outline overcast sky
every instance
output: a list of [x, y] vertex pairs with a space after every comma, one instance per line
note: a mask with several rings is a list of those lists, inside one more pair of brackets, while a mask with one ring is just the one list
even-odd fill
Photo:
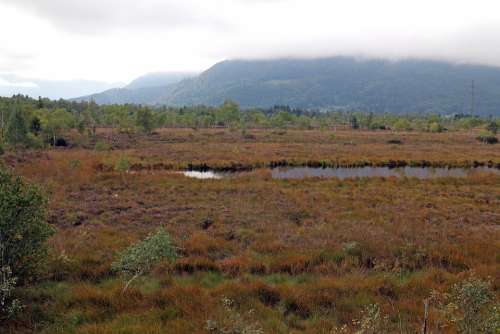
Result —
[[9, 73], [32, 78], [57, 79], [88, 79], [127, 82], [147, 72], [166, 71], [202, 70], [221, 60], [235, 58], [292, 57], [309, 57], [339, 55], [355, 55], [397, 58], [418, 57], [445, 59], [453, 61], [500, 65], [500, 1], [495, 0], [223, 0], [0, 0], [0, 73]]

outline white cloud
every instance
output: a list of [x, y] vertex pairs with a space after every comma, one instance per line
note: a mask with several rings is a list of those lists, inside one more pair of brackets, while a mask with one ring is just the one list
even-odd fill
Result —
[[166, 0], [0, 0], [0, 71], [7, 71], [28, 77], [38, 77], [62, 79], [81, 78], [114, 81], [128, 81], [144, 73], [165, 70], [202, 70], [216, 62], [227, 58], [306, 57], [337, 55], [359, 55], [395, 58], [420, 57], [500, 65], [500, 2], [491, 0], [439, 0], [348, 0], [186, 0], [180, 1]]
[[32, 82], [11, 82], [6, 80], [2, 78], [0, 78], [0, 86], [16, 88], [39, 88], [39, 87], [36, 83]]

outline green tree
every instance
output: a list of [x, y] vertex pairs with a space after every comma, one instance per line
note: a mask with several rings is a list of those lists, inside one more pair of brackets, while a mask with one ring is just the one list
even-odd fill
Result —
[[28, 131], [25, 118], [23, 114], [18, 110], [14, 109], [9, 118], [7, 123], [6, 130], [6, 142], [10, 144], [15, 147], [26, 144], [28, 140]]
[[496, 135], [498, 132], [499, 127], [497, 123], [497, 122], [492, 121], [487, 124], [486, 129], [487, 130], [493, 134]]
[[438, 133], [443, 131], [443, 127], [437, 122], [434, 122], [430, 123], [428, 128], [429, 132]]
[[95, 140], [96, 138], [96, 131], [98, 120], [98, 110], [97, 105], [92, 99], [90, 102], [86, 103], [85, 109], [83, 113], [83, 120], [84, 126], [87, 130], [88, 136]]
[[154, 117], [153, 113], [150, 108], [140, 108], [137, 110], [136, 117], [136, 124], [140, 129], [142, 131], [145, 133], [149, 134], [153, 131], [154, 127]]
[[134, 280], [143, 275], [148, 273], [152, 268], [156, 264], [163, 260], [174, 260], [177, 256], [177, 248], [173, 246], [170, 236], [164, 228], [160, 228], [156, 233], [150, 235], [143, 241], [131, 246], [124, 251], [116, 262], [113, 263], [112, 268], [116, 271], [120, 272], [127, 281], [124, 287], [123, 291], [126, 291], [129, 286]]
[[239, 123], [240, 119], [240, 114], [239, 105], [235, 102], [230, 100], [226, 100], [219, 108], [216, 114], [216, 119], [217, 125], [229, 126], [230, 127], [234, 126]]
[[350, 122], [350, 127], [353, 129], [359, 129], [359, 124], [358, 120], [356, 116], [352, 116], [351, 118], [350, 116], [349, 124]]
[[47, 202], [38, 187], [23, 182], [19, 177], [15, 177], [8, 171], [0, 165], [0, 298], [0, 312], [2, 317], [7, 316], [17, 308], [19, 302], [12, 298], [12, 291], [16, 284], [22, 284], [30, 280], [36, 272], [40, 263], [47, 254], [46, 240], [52, 234], [53, 230], [46, 222], [46, 212]]
[[393, 125], [393, 129], [396, 131], [408, 131], [412, 129], [411, 126], [410, 122], [406, 119], [404, 118], [399, 118]]
[[47, 111], [45, 121], [43, 125], [43, 128], [51, 143], [55, 146], [57, 138], [63, 135], [71, 126], [73, 122], [73, 118], [71, 114], [64, 109], [59, 108], [51, 111]]
[[30, 131], [36, 136], [41, 132], [42, 128], [41, 122], [39, 118], [36, 116], [32, 118], [30, 127]]

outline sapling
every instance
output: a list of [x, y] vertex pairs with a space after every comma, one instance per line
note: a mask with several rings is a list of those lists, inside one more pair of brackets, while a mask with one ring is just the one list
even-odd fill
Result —
[[127, 248], [120, 256], [118, 260], [113, 263], [112, 268], [117, 271], [120, 272], [126, 281], [123, 291], [124, 293], [126, 291], [132, 282], [141, 276], [150, 272], [154, 265], [163, 260], [171, 261], [177, 259], [177, 248], [172, 244], [170, 236], [164, 228], [160, 228], [157, 232], [149, 235], [146, 239]]

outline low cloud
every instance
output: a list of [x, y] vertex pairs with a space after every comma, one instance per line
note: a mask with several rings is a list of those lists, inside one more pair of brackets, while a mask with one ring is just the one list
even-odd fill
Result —
[[[499, 19], [500, 3], [496, 0], [477, 0], [473, 3], [468, 0], [422, 0], [418, 1], [394, 0], [367, 1], [363, 0], [151, 0], [0, 0], [0, 30], [9, 32], [0, 36], [0, 71], [18, 73], [22, 70], [24, 77], [65, 78], [81, 78], [111, 81], [128, 81], [147, 72], [168, 71], [202, 70], [221, 60], [239, 58], [317, 57], [347, 55], [395, 59], [424, 58], [500, 66], [500, 23]], [[32, 57], [25, 60], [11, 55], [20, 51]], [[13, 13], [2, 15], [7, 9]]]
[[55, 26], [68, 32], [86, 34], [101, 34], [110, 31], [124, 31], [136, 29], [146, 30], [151, 29], [169, 30], [181, 28], [199, 27], [204, 28], [223, 29], [225, 24], [222, 13], [220, 16], [215, 6], [205, 6], [202, 1], [190, 0], [177, 1], [173, 0], [148, 0], [144, 1], [128, 0], [35, 0], [2, 0], [13, 7], [21, 8], [45, 19]]
[[7, 80], [3, 78], [0, 78], [0, 86], [6, 87], [19, 88], [39, 88], [39, 87], [36, 83], [32, 82], [12, 82]]

